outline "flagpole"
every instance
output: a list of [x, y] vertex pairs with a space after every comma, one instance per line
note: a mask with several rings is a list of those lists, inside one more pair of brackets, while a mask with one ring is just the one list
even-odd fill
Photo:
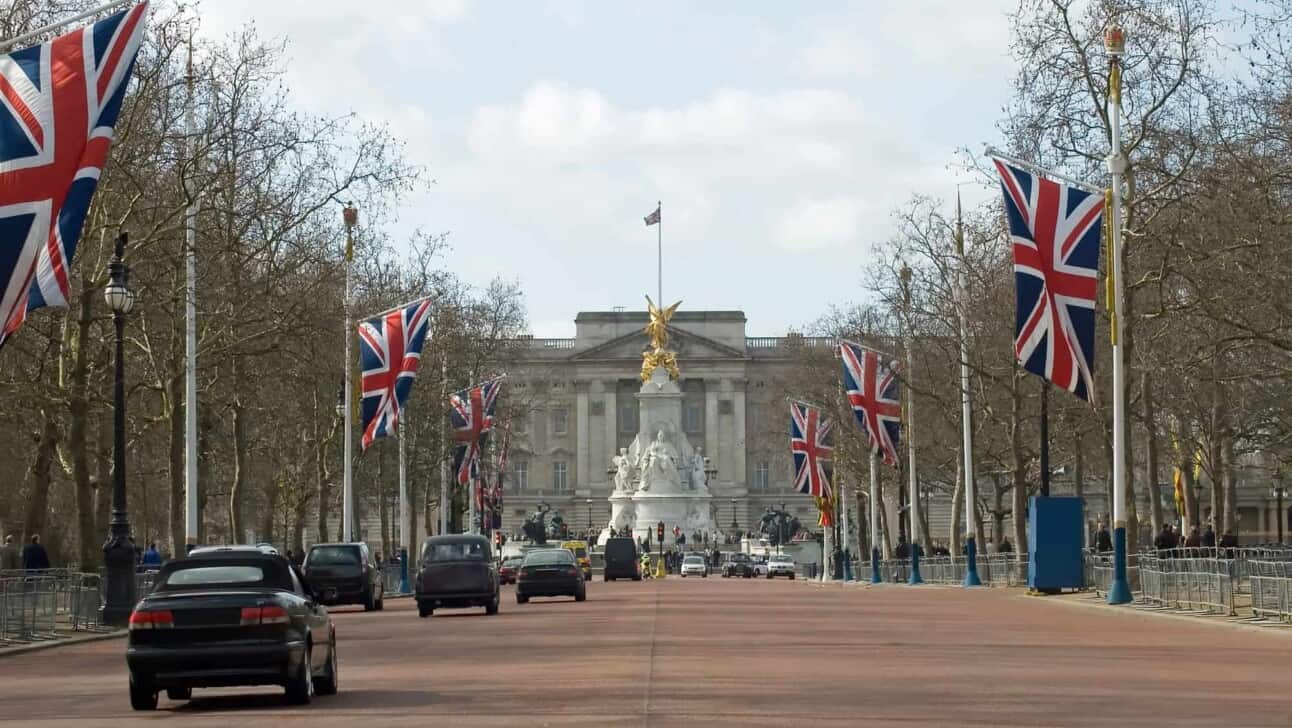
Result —
[[357, 209], [347, 205], [342, 212], [346, 230], [346, 245], [344, 291], [344, 331], [345, 335], [344, 352], [344, 400], [343, 421], [344, 425], [343, 470], [343, 541], [349, 543], [353, 541], [352, 424], [351, 340], [352, 334], [351, 289], [351, 273], [353, 253], [353, 229], [357, 221]]
[[872, 447], [869, 458], [870, 501], [869, 506], [869, 514], [871, 541], [871, 583], [882, 583], [879, 563], [881, 556], [878, 511], [878, 496], [879, 492], [877, 460], [878, 456], [876, 449]]
[[968, 361], [967, 286], [966, 263], [962, 214], [960, 195], [957, 189], [957, 216], [955, 240], [959, 259], [957, 274], [957, 284], [960, 336], [960, 377], [962, 408], [964, 490], [966, 574], [962, 585], [966, 587], [982, 586], [977, 567], [977, 555], [974, 523], [975, 485], [972, 427], [972, 408], [970, 386], [970, 374]]
[[[448, 484], [448, 461], [445, 448], [444, 426], [442, 422], [440, 433], [439, 451], [441, 455], [440, 466], [440, 525], [439, 534], [444, 535], [448, 533], [449, 523], [449, 510], [450, 506]], [[447, 402], [447, 358], [445, 353], [441, 351], [441, 394], [440, 399], [441, 403]]]
[[0, 40], [0, 53], [9, 48], [37, 38], [66, 26], [118, 7], [126, 5], [135, 0], [113, 0], [113, 1], [58, 22], [53, 23], [7, 40]]
[[1121, 57], [1124, 52], [1124, 31], [1113, 24], [1105, 31], [1105, 48], [1109, 57], [1110, 72], [1109, 99], [1112, 107], [1109, 113], [1111, 137], [1111, 150], [1107, 161], [1112, 180], [1110, 220], [1109, 268], [1114, 290], [1113, 309], [1110, 313], [1113, 365], [1113, 457], [1114, 493], [1113, 516], [1114, 574], [1107, 598], [1109, 604], [1123, 604], [1132, 601], [1127, 575], [1127, 543], [1125, 506], [1126, 484], [1126, 447], [1124, 351], [1122, 345], [1124, 330], [1123, 310], [1124, 290], [1121, 266], [1122, 220], [1122, 176], [1126, 170], [1127, 162], [1121, 147]]
[[664, 306], [664, 300], [662, 296], [662, 201], [657, 201], [657, 209], [658, 219], [656, 224], [657, 228], [657, 294], [660, 308]]
[[408, 555], [413, 552], [411, 537], [411, 529], [409, 524], [406, 455], [406, 408], [401, 408], [397, 429], [399, 469], [399, 515], [400, 519], [399, 536], [401, 547], [401, 571], [400, 592], [406, 593], [410, 592], [408, 577]]
[[1050, 387], [1050, 382], [1046, 379], [1041, 379], [1040, 404], [1040, 420], [1039, 427], [1040, 443], [1039, 460], [1041, 481], [1040, 496], [1045, 497], [1050, 497], [1049, 437], [1048, 414], [1048, 394]]
[[[185, 311], [186, 381], [185, 386], [185, 553], [198, 545], [200, 537], [198, 484], [196, 359], [197, 349], [195, 300], [196, 296], [195, 247], [197, 206], [196, 193], [185, 179], [185, 193], [187, 197], [185, 249], [186, 266]], [[185, 155], [189, 164], [195, 166], [193, 135], [195, 127], [193, 104], [194, 79], [192, 53], [192, 36], [190, 27], [186, 82], [187, 90]]]
[[908, 449], [909, 476], [908, 487], [911, 541], [909, 546], [911, 566], [908, 583], [914, 585], [923, 584], [919, 566], [922, 535], [920, 525], [920, 508], [916, 467], [916, 454], [913, 433], [913, 412], [914, 390], [911, 385], [913, 380], [913, 337], [911, 315], [911, 295], [910, 286], [912, 271], [904, 264], [900, 272], [903, 291], [903, 303], [905, 323], [904, 330], [905, 335], [906, 363], [907, 418], [905, 435]]

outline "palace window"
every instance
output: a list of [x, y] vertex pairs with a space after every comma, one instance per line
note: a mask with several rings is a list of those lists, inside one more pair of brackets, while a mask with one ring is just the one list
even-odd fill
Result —
[[568, 431], [568, 410], [563, 407], [557, 407], [552, 412], [552, 430], [554, 435], [565, 435]]
[[567, 487], [567, 463], [564, 461], [555, 461], [553, 464], [553, 475], [552, 480], [553, 490], [557, 493], [562, 493], [566, 491]]
[[514, 463], [514, 472], [512, 477], [516, 491], [525, 491], [528, 487], [528, 478], [529, 462], [521, 460]]
[[754, 475], [754, 487], [763, 490], [769, 489], [770, 480], [770, 469], [768, 461], [761, 461], [756, 464]]
[[687, 402], [684, 408], [684, 420], [683, 425], [687, 434], [702, 434], [704, 429], [704, 411], [702, 402]]

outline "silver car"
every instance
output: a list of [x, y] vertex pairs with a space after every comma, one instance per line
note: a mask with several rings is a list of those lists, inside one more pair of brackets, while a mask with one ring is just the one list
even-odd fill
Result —
[[681, 566], [680, 574], [683, 578], [689, 575], [698, 575], [707, 579], [708, 571], [708, 567], [703, 557], [696, 555], [685, 556]]
[[792, 580], [795, 579], [795, 563], [792, 557], [782, 554], [771, 556], [768, 561], [766, 578], [770, 579], [779, 576], [785, 576]]

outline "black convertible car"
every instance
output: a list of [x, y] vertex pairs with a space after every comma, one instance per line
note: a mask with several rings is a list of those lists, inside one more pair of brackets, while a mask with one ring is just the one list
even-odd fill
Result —
[[334, 628], [326, 609], [317, 603], [297, 569], [280, 555], [264, 553], [253, 547], [231, 547], [166, 562], [158, 574], [153, 592], [141, 600], [130, 615], [127, 654], [131, 706], [137, 710], [151, 710], [157, 707], [159, 690], [165, 690], [171, 700], [189, 700], [193, 688], [253, 685], [282, 685], [291, 703], [308, 704], [314, 694], [334, 694], [338, 688], [338, 668]]
[[565, 549], [541, 549], [528, 552], [519, 570], [516, 591], [516, 599], [519, 604], [527, 603], [531, 597], [559, 596], [566, 595], [574, 597], [576, 601], [583, 602], [586, 598], [586, 585], [583, 574], [573, 554]]
[[497, 614], [499, 606], [499, 576], [488, 539], [480, 535], [463, 534], [436, 536], [427, 539], [423, 544], [415, 590], [419, 617], [429, 617], [436, 608], [452, 608], [483, 606], [489, 615]]

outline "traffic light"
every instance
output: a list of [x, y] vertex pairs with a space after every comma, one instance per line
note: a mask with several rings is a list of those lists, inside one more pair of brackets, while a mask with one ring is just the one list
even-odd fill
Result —
[[657, 540], [659, 543], [663, 543], [665, 531], [665, 525], [661, 520], [657, 525], [656, 536], [657, 534]]
[[501, 531], [499, 530], [494, 532], [494, 540], [495, 546], [500, 547], [504, 545], [506, 541], [506, 535]]

